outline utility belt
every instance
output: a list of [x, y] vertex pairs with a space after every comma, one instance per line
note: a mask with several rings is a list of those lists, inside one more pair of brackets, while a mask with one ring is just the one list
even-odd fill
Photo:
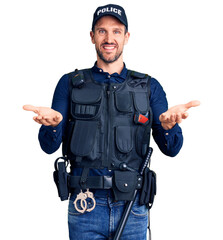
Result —
[[[135, 191], [140, 189], [140, 205], [146, 205], [149, 209], [152, 207], [155, 195], [156, 195], [156, 176], [155, 172], [146, 167], [142, 176], [136, 170], [129, 168], [125, 168], [125, 170], [115, 170], [113, 176], [88, 176], [89, 168], [88, 170], [84, 169], [82, 175], [83, 176], [73, 176], [67, 172], [68, 161], [65, 157], [61, 157], [56, 159], [55, 163], [54, 180], [56, 184], [61, 201], [67, 200], [69, 198], [69, 194], [75, 189], [79, 189], [80, 191], [79, 199], [82, 199], [84, 202], [89, 196], [93, 201], [93, 193], [88, 190], [91, 189], [112, 189], [114, 194], [115, 200], [118, 201], [122, 200], [129, 201], [133, 200]], [[85, 208], [85, 203], [82, 203], [81, 209]], [[86, 191], [84, 194], [83, 190]]]

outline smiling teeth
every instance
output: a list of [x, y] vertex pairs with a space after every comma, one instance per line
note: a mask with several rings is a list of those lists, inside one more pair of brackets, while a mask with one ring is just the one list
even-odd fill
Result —
[[114, 49], [114, 47], [104, 47], [104, 48], [109, 50]]

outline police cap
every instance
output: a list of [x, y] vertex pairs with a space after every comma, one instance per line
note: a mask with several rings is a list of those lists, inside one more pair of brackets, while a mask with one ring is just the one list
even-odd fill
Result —
[[125, 11], [121, 6], [113, 4], [109, 4], [107, 5], [98, 7], [95, 12], [93, 16], [92, 30], [93, 30], [96, 23], [101, 17], [110, 15], [111, 16], [116, 17], [119, 21], [125, 25], [127, 31], [128, 29], [128, 25], [127, 18], [125, 12]]

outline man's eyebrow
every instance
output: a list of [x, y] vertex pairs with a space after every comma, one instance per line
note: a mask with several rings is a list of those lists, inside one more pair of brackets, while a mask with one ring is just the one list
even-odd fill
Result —
[[121, 28], [115, 28], [112, 30], [117, 30], [123, 32], [123, 29]]
[[[103, 27], [95, 27], [95, 30], [107, 30]], [[118, 27], [116, 27], [111, 30], [116, 30], [124, 32], [123, 31], [123, 29]]]
[[105, 28], [101, 27], [97, 27], [94, 29], [99, 30], [105, 30]]

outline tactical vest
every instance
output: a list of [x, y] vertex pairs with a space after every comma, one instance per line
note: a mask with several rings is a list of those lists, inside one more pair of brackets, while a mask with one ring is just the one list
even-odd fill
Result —
[[[69, 74], [70, 80], [70, 109], [69, 122], [67, 126], [65, 137], [63, 140], [63, 155], [70, 160], [72, 167], [91, 168], [101, 169], [106, 168], [113, 170], [119, 169], [121, 164], [125, 163], [129, 167], [138, 171], [146, 154], [150, 139], [150, 133], [152, 121], [152, 113], [149, 100], [150, 88], [150, 76], [129, 70], [126, 79], [123, 83], [100, 83], [94, 80], [91, 69], [84, 70], [76, 70]], [[139, 117], [150, 119], [147, 121], [140, 121]]]

